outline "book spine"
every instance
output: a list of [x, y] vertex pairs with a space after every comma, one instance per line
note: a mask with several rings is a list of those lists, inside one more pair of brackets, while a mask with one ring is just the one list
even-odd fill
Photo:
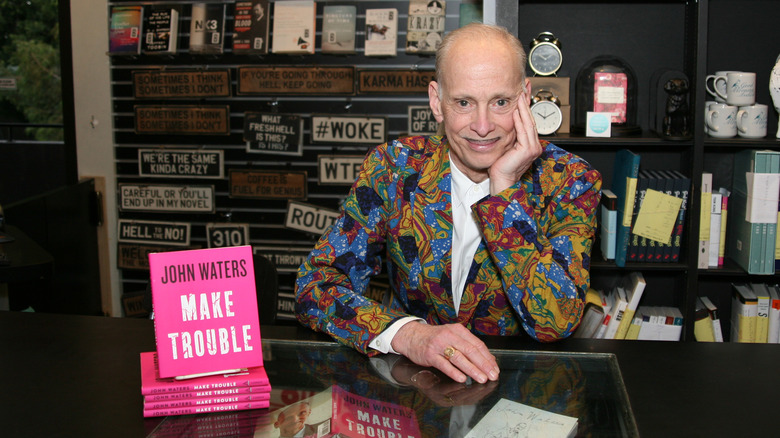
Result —
[[269, 401], [257, 401], [259, 402], [237, 403], [233, 403], [219, 404], [177, 408], [171, 409], [143, 409], [143, 417], [173, 416], [180, 415], [187, 415], [218, 412], [233, 411], [267, 408], [271, 405]]
[[265, 401], [270, 400], [270, 392], [264, 394], [260, 393], [231, 395], [219, 397], [191, 398], [163, 401], [150, 401], [144, 400], [144, 410], [163, 409], [172, 409], [176, 408], [233, 403], [238, 403], [258, 401]]
[[[626, 187], [625, 191], [626, 195], [625, 201], [622, 212], [622, 218], [619, 218], [620, 222], [618, 228], [616, 247], [616, 265], [620, 267], [624, 267], [627, 260], [627, 251], [629, 243], [633, 206], [634, 201], [636, 194], [637, 178], [630, 176], [626, 178]], [[636, 169], [638, 172], [638, 163]]]
[[196, 382], [185, 384], [173, 383], [169, 386], [160, 386], [148, 387], [142, 386], [142, 394], [145, 395], [169, 393], [194, 392], [200, 391], [226, 389], [229, 388], [256, 387], [261, 387], [270, 385], [268, 379], [255, 379], [243, 380], [239, 382], [225, 382], [205, 384]]
[[259, 386], [253, 386], [211, 390], [197, 391], [170, 392], [156, 393], [144, 395], [144, 401], [160, 401], [186, 399], [192, 398], [217, 397], [240, 395], [262, 394], [270, 392], [272, 386], [268, 385], [261, 385]]
[[709, 266], [709, 253], [710, 247], [709, 243], [710, 229], [710, 217], [712, 189], [712, 174], [708, 172], [702, 173], [701, 190], [701, 194], [699, 236], [698, 269], [707, 269]]

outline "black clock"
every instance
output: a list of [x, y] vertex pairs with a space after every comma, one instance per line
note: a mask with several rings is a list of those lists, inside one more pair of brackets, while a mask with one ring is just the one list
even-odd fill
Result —
[[531, 69], [537, 76], [551, 76], [555, 75], [562, 65], [562, 54], [560, 41], [550, 32], [541, 32], [531, 43], [528, 55], [528, 62]]

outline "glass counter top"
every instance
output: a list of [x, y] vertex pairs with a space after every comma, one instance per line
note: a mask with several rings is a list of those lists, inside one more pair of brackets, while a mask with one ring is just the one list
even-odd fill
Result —
[[[272, 388], [270, 409], [168, 417], [151, 432], [150, 437], [199, 436], [208, 431], [211, 436], [228, 436], [279, 437], [279, 431], [270, 426], [276, 422], [278, 410], [335, 387], [359, 397], [413, 410], [420, 430], [402, 436], [437, 437], [464, 437], [503, 398], [549, 412], [577, 418], [577, 436], [622, 437], [638, 436], [637, 428], [615, 355], [602, 353], [567, 353], [512, 350], [491, 350], [497, 359], [501, 372], [498, 382], [459, 384], [435, 369], [421, 367], [400, 356], [386, 355], [369, 358], [347, 347], [327, 342], [264, 340], [263, 345], [265, 366]], [[381, 437], [376, 430], [368, 432]]]

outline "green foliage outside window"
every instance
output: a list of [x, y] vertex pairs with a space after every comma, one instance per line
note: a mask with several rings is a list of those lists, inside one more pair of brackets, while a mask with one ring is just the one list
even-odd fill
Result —
[[[0, 79], [14, 79], [16, 83], [16, 90], [0, 89], [0, 122], [9, 122], [62, 125], [61, 70], [59, 47], [58, 0], [0, 0], [0, 72]], [[29, 128], [27, 133], [31, 138], [42, 141], [63, 140], [63, 130], [58, 128]]]

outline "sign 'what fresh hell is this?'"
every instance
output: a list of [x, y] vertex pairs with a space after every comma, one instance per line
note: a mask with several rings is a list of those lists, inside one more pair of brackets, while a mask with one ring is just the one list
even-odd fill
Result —
[[229, 247], [154, 253], [149, 254], [150, 275], [155, 319], [155, 331], [160, 377], [163, 378], [259, 366], [263, 364], [256, 290], [253, 268], [252, 250], [250, 246]]

